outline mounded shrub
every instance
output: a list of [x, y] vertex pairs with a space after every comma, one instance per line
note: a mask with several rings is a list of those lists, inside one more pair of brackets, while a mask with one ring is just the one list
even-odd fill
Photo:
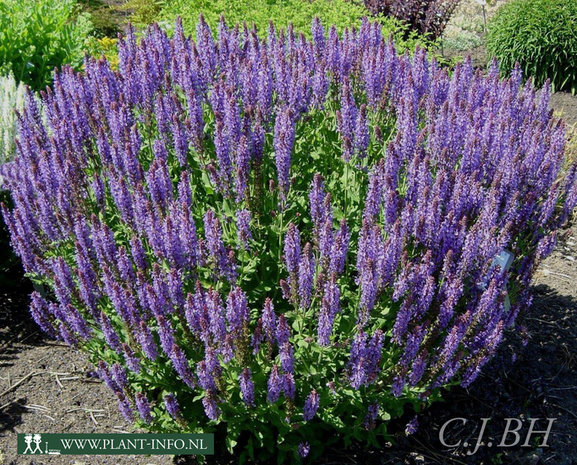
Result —
[[101, 0], [76, 0], [79, 12], [89, 15], [90, 20], [92, 25], [91, 38], [98, 39], [109, 37], [116, 37], [123, 27], [123, 16], [115, 11], [116, 7], [106, 3]]
[[577, 91], [577, 2], [570, 0], [513, 0], [502, 5], [488, 24], [487, 47], [490, 54], [499, 60], [502, 71], [506, 73], [513, 71], [516, 63], [520, 64], [525, 76], [534, 80], [535, 84], [540, 86], [549, 78], [555, 90], [570, 90], [574, 95]]
[[[18, 158], [3, 169], [14, 200], [14, 209], [2, 208], [16, 249], [29, 276], [51, 290], [45, 299], [34, 292], [30, 309], [35, 320], [49, 334], [89, 353], [105, 383], [115, 392], [124, 417], [154, 431], [218, 432], [217, 444], [238, 445], [241, 455], [291, 457], [320, 454], [324, 446], [339, 438], [375, 441], [386, 432], [387, 420], [436, 399], [442, 386], [469, 385], [494, 353], [503, 336], [530, 302], [529, 283], [538, 261], [552, 251], [556, 231], [577, 202], [576, 166], [563, 182], [557, 178], [563, 161], [565, 127], [548, 112], [548, 89], [538, 94], [530, 84], [521, 87], [520, 72], [502, 82], [494, 65], [486, 76], [466, 62], [449, 74], [419, 49], [413, 56], [397, 54], [376, 23], [365, 22], [357, 32], [327, 32], [315, 21], [310, 42], [287, 30], [261, 41], [254, 30], [220, 28], [217, 42], [205, 22], [199, 22], [196, 43], [185, 36], [179, 23], [172, 38], [155, 26], [138, 42], [132, 33], [119, 42], [119, 72], [112, 71], [107, 61], [86, 60], [84, 75], [65, 67], [42, 98], [48, 117], [44, 125], [32, 99], [23, 113]], [[515, 258], [508, 265], [506, 250]]]
[[84, 43], [92, 28], [88, 14], [78, 14], [76, 0], [0, 0], [0, 73], [12, 72], [17, 80], [25, 83], [36, 89], [41, 89], [51, 82], [53, 68], [68, 64], [76, 67], [82, 63]]
[[409, 29], [418, 33], [424, 35], [433, 40], [435, 40], [441, 36], [460, 1], [461, 0], [364, 0], [365, 7], [375, 16], [390, 16], [399, 19], [408, 25]]

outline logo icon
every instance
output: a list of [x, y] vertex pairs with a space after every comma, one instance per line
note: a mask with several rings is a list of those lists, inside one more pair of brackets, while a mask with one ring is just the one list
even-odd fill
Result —
[[24, 437], [24, 442], [25, 440], [26, 447], [23, 454], [28, 454], [32, 455], [35, 454], [42, 453], [41, 443], [42, 437], [40, 434], [26, 434]]

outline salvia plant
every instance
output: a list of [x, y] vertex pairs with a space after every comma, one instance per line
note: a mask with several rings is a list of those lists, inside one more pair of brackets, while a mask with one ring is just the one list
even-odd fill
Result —
[[377, 24], [365, 20], [359, 30], [327, 31], [315, 20], [310, 42], [289, 28], [260, 40], [255, 30], [220, 25], [217, 40], [201, 18], [194, 41], [184, 35], [179, 22], [171, 38], [156, 25], [138, 42], [132, 32], [119, 41], [119, 69], [116, 73], [105, 60], [86, 59], [84, 74], [65, 67], [42, 96], [48, 119], [44, 125], [36, 102], [30, 96], [20, 117], [19, 156], [3, 169], [15, 206], [2, 209], [13, 243], [29, 276], [46, 287], [46, 296], [32, 293], [30, 311], [45, 333], [89, 353], [106, 385], [116, 394], [122, 415], [154, 431], [218, 432], [231, 450], [261, 458], [275, 453], [280, 461], [318, 453], [335, 438], [375, 441], [386, 432], [387, 420], [409, 409], [418, 411], [450, 384], [470, 385], [488, 361], [521, 310], [530, 304], [529, 282], [539, 260], [551, 252], [557, 231], [577, 202], [576, 166], [561, 180], [558, 175], [564, 160], [565, 128], [548, 110], [549, 91], [522, 84], [519, 70], [502, 82], [495, 64], [486, 76], [467, 61], [450, 74], [421, 50], [400, 56]]
[[374, 15], [380, 15], [391, 16], [403, 21], [413, 30], [434, 40], [440, 37], [444, 31], [460, 0], [364, 0], [365, 7]]
[[[16, 123], [16, 110], [20, 109], [24, 106], [25, 92], [25, 86], [21, 83], [17, 83], [12, 74], [4, 76], [0, 76], [0, 165], [13, 158], [15, 151]], [[0, 190], [2, 187], [2, 179], [0, 176]]]

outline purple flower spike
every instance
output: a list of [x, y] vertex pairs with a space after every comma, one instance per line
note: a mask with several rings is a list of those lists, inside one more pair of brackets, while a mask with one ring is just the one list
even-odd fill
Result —
[[140, 373], [141, 366], [139, 358], [135, 354], [131, 347], [128, 344], [124, 343], [122, 345], [124, 358], [128, 368], [135, 373]]
[[294, 400], [296, 387], [293, 373], [285, 373], [283, 379], [283, 386], [282, 388], [285, 398], [289, 400]]
[[342, 274], [344, 270], [349, 246], [350, 234], [348, 227], [344, 219], [341, 222], [339, 229], [336, 235], [331, 249], [330, 256], [329, 272], [331, 273]]
[[239, 243], [243, 249], [248, 250], [249, 248], [249, 243], [252, 238], [250, 230], [250, 226], [251, 216], [249, 211], [244, 209], [245, 210], [238, 210], [236, 215], [237, 231], [237, 235]]
[[229, 332], [237, 336], [240, 336], [245, 325], [248, 324], [249, 318], [249, 310], [246, 296], [240, 287], [235, 287], [230, 293], [227, 300], [227, 319], [229, 327]]
[[274, 133], [274, 143], [275, 159], [277, 171], [277, 178], [281, 193], [281, 197], [284, 198], [289, 189], [290, 183], [290, 177], [291, 155], [293, 147], [295, 134], [295, 124], [292, 117], [290, 108], [287, 107], [280, 111], [275, 122]]
[[310, 451], [310, 444], [307, 442], [303, 442], [299, 444], [298, 448], [298, 452], [300, 457], [305, 458], [309, 455]]
[[146, 423], [151, 423], [152, 421], [151, 408], [146, 395], [141, 392], [137, 392], [135, 395], [135, 402], [137, 410], [142, 420]]
[[126, 421], [131, 422], [134, 420], [134, 413], [129, 401], [125, 395], [121, 392], [116, 392], [118, 403], [119, 409], [122, 415]]
[[298, 276], [298, 293], [300, 297], [300, 307], [305, 309], [309, 307], [311, 303], [315, 271], [315, 260], [312, 251], [312, 247], [310, 243], [307, 243], [304, 248], [300, 258]]
[[212, 210], [208, 210], [204, 216], [204, 220], [206, 243], [210, 256], [214, 262], [218, 270], [220, 275], [225, 277], [232, 283], [234, 283], [236, 279], [236, 266], [234, 262], [234, 255], [231, 256], [226, 249], [222, 239], [222, 231], [220, 222], [217, 216]]
[[340, 291], [338, 286], [333, 278], [325, 284], [324, 293], [321, 308], [319, 315], [318, 328], [318, 338], [319, 344], [325, 346], [329, 345], [330, 339], [332, 333], [334, 320], [335, 316], [340, 312]]
[[297, 273], [301, 254], [301, 248], [300, 233], [297, 227], [292, 223], [290, 223], [285, 237], [284, 246], [284, 260], [288, 271], [292, 274]]
[[176, 396], [171, 393], [164, 396], [164, 402], [166, 409], [173, 419], [177, 420], [181, 420], [180, 408]]
[[273, 365], [268, 381], [268, 387], [267, 400], [270, 404], [275, 403], [278, 399], [283, 388], [283, 380], [279, 372], [279, 368], [277, 365]]
[[279, 357], [281, 362], [281, 366], [284, 371], [288, 373], [292, 373], [294, 368], [294, 353], [293, 348], [291, 344], [287, 342], [280, 347], [279, 353]]
[[375, 428], [377, 419], [379, 414], [379, 406], [377, 401], [369, 406], [367, 413], [365, 417], [364, 424], [366, 430], [372, 430]]
[[103, 311], [100, 314], [100, 324], [102, 328], [102, 332], [106, 341], [110, 348], [120, 354], [122, 351], [122, 347], [119, 340], [118, 335], [113, 327], [111, 322]]
[[315, 416], [317, 411], [319, 407], [319, 397], [317, 391], [313, 389], [305, 401], [303, 413], [303, 417], [304, 421], [309, 421]]
[[115, 391], [121, 391], [121, 388], [113, 378], [111, 374], [108, 365], [104, 361], [100, 360], [97, 367], [96, 371], [99, 377], [106, 385], [110, 390]]
[[209, 391], [202, 401], [204, 408], [206, 416], [211, 420], [216, 421], [220, 417], [221, 411], [215, 399], [213, 394]]
[[286, 318], [284, 314], [281, 314], [278, 319], [276, 331], [276, 338], [277, 344], [281, 347], [289, 342], [290, 334], [290, 329]]
[[173, 366], [175, 370], [183, 381], [188, 386], [192, 389], [196, 388], [196, 384], [193, 378], [193, 375], [188, 364], [185, 353], [181, 350], [179, 346], [173, 343], [172, 349], [170, 353], [170, 358], [172, 362]]
[[316, 229], [320, 228], [320, 227], [326, 214], [325, 205], [325, 200], [326, 194], [324, 190], [324, 185], [323, 180], [320, 174], [315, 173], [309, 194], [309, 199], [311, 218]]
[[419, 424], [418, 421], [418, 417], [414, 416], [412, 420], [408, 423], [407, 424], [405, 430], [406, 435], [412, 435], [417, 432]]
[[111, 366], [110, 370], [113, 377], [116, 382], [120, 388], [124, 390], [128, 386], [128, 382], [126, 372], [123, 366], [117, 363], [116, 363]]
[[254, 390], [254, 384], [251, 378], [251, 370], [245, 367], [239, 376], [240, 387], [243, 400], [247, 406], [254, 407], [255, 403]]
[[150, 330], [144, 321], [141, 321], [140, 324], [139, 331], [137, 335], [138, 340], [146, 357], [153, 361], [158, 357], [158, 351], [156, 343]]
[[47, 302], [42, 298], [38, 292], [33, 292], [31, 298], [30, 311], [34, 320], [40, 327], [44, 331], [50, 336], [54, 338], [58, 336], [54, 328], [54, 327], [50, 321], [50, 317], [47, 308]]

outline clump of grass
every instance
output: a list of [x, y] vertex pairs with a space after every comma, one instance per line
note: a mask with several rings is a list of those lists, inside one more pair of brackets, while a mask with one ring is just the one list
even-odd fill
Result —
[[487, 48], [490, 54], [498, 59], [503, 73], [510, 73], [515, 67], [519, 63], [526, 77], [533, 80], [536, 86], [541, 86], [548, 78], [551, 82], [554, 90], [566, 90], [577, 94], [577, 2], [573, 0], [514, 0], [503, 5], [488, 25], [487, 40]]

